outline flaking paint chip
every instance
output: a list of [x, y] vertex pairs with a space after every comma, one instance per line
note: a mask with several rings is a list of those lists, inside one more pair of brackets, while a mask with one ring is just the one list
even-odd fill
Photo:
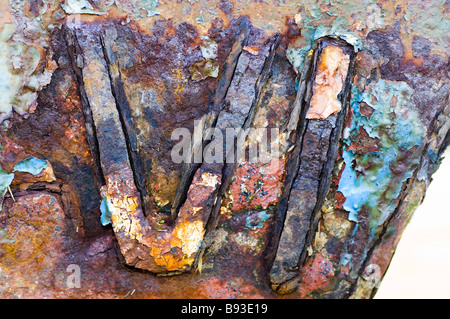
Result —
[[338, 94], [341, 92], [345, 82], [350, 61], [349, 55], [345, 54], [341, 48], [337, 46], [328, 46], [322, 50], [313, 86], [313, 95], [311, 99], [310, 106], [306, 116], [307, 119], [325, 119], [341, 110], [341, 103], [338, 98]]
[[257, 47], [253, 46], [244, 46], [243, 50], [251, 54], [252, 55], [257, 56], [259, 53], [259, 49]]

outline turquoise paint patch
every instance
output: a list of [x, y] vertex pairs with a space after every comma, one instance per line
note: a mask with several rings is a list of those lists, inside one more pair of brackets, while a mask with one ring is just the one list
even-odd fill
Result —
[[434, 164], [437, 162], [438, 158], [437, 152], [436, 154], [433, 150], [429, 150], [428, 153], [428, 157], [432, 162]]
[[448, 32], [450, 24], [450, 20], [447, 15], [448, 5], [446, 0], [436, 0], [431, 2], [427, 1], [413, 1], [407, 2], [407, 8], [405, 12], [404, 18], [408, 23], [405, 24], [408, 34], [418, 30], [423, 30], [422, 34], [437, 45], [446, 44], [445, 48], [448, 48]]
[[311, 15], [302, 14], [301, 24], [298, 26], [302, 27], [302, 35], [305, 39], [306, 43], [300, 47], [290, 45], [286, 52], [286, 57], [293, 67], [296, 70], [300, 73], [303, 71], [305, 59], [307, 55], [314, 47], [317, 40], [323, 37], [328, 36], [339, 38], [354, 46], [355, 53], [363, 48], [362, 42], [354, 33], [349, 30], [348, 20], [341, 17], [338, 17], [328, 28], [320, 24], [317, 28], [309, 23], [313, 22], [317, 20], [321, 17], [321, 12], [317, 7], [317, 10], [312, 9], [308, 9]]
[[3, 206], [3, 200], [4, 196], [8, 190], [8, 188], [11, 184], [14, 178], [14, 174], [5, 172], [4, 170], [0, 168], [0, 211], [2, 210]]
[[201, 16], [196, 17], [195, 20], [196, 23], [201, 25], [205, 27], [206, 26], [206, 22], [204, 20], [203, 16], [199, 15]]
[[151, 17], [155, 15], [159, 15], [161, 13], [155, 9], [158, 5], [158, 0], [144, 0], [146, 1], [141, 2], [142, 7], [146, 12], [147, 10], [147, 17]]
[[248, 216], [247, 217], [245, 226], [250, 229], [253, 230], [259, 229], [263, 227], [264, 226], [264, 222], [268, 220], [268, 219], [272, 216], [265, 211], [267, 210], [264, 210], [257, 213], [257, 217], [255, 219], [255, 214]]
[[350, 263], [352, 258], [352, 254], [347, 254], [349, 253], [345, 254], [344, 255], [341, 260], [341, 265], [344, 266], [345, 266]]
[[361, 40], [352, 32], [348, 30], [348, 21], [342, 17], [338, 17], [328, 28], [320, 24], [318, 27], [311, 30], [311, 40], [315, 41], [322, 37], [327, 36], [334, 36], [338, 37], [347, 42], [353, 46], [356, 52], [360, 51], [363, 47]]
[[14, 174], [5, 172], [3, 169], [0, 169], [0, 196], [4, 196], [6, 193], [14, 178]]
[[45, 168], [48, 164], [47, 161], [38, 159], [33, 157], [26, 159], [18, 163], [14, 166], [13, 172], [24, 172], [29, 173], [33, 175], [37, 175], [41, 173]]
[[10, 65], [11, 58], [10, 57], [11, 46], [8, 43], [8, 41], [12, 36], [16, 29], [15, 24], [9, 23], [5, 23], [0, 33], [0, 121], [4, 118], [9, 115], [12, 110], [12, 104], [11, 102], [16, 94], [17, 94], [18, 88], [16, 77], [11, 74]]
[[[409, 158], [405, 158], [405, 153], [422, 144], [423, 128], [418, 113], [409, 106], [413, 90], [405, 82], [395, 82], [380, 80], [363, 94], [355, 85], [352, 89], [352, 96], [350, 104], [353, 111], [353, 117], [349, 132], [343, 140], [344, 146], [342, 155], [345, 165], [339, 184], [338, 189], [346, 198], [343, 207], [349, 214], [348, 220], [359, 223], [359, 212], [364, 209], [369, 214], [370, 240], [375, 236], [379, 228], [395, 209], [397, 199], [406, 180], [412, 176], [414, 168], [420, 163], [420, 156], [419, 151], [412, 152]], [[361, 127], [367, 132], [370, 137], [379, 139], [379, 149], [375, 152], [360, 154], [348, 149], [352, 142], [358, 135]], [[358, 108], [361, 102], [366, 103], [374, 110], [370, 118], [361, 115]]]
[[103, 226], [105, 226], [112, 223], [111, 217], [113, 209], [113, 207], [110, 201], [105, 197], [102, 200], [100, 207], [101, 215], [101, 222]]
[[67, 0], [66, 3], [61, 4], [61, 6], [66, 13], [69, 14], [87, 14], [102, 15], [107, 13], [105, 12], [99, 12], [94, 9], [90, 3], [86, 0]]
[[132, 0], [130, 1], [116, 1], [115, 3], [118, 8], [126, 12], [130, 13], [132, 18], [137, 20], [156, 15], [158, 15], [161, 13], [155, 9], [158, 7], [158, 0]]

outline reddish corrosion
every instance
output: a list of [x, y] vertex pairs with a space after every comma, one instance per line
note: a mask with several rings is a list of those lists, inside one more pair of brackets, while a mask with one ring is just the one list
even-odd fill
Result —
[[245, 209], [258, 208], [265, 209], [271, 205], [277, 203], [282, 190], [284, 175], [284, 169], [285, 161], [278, 158], [274, 158], [266, 165], [247, 163], [241, 165], [236, 169], [235, 176], [235, 181], [231, 184], [230, 188], [232, 200], [231, 210], [236, 211]]
[[352, 143], [348, 149], [349, 150], [353, 151], [356, 153], [360, 154], [364, 154], [378, 151], [380, 147], [379, 144], [379, 139], [370, 137], [366, 131], [362, 126], [359, 128], [358, 137], [358, 144]]
[[8, 172], [12, 172], [13, 168], [16, 164], [30, 156], [25, 152], [23, 147], [14, 142], [10, 139], [6, 137], [2, 137], [0, 140], [0, 144], [3, 148], [0, 153], [0, 164], [3, 169]]
[[301, 272], [302, 280], [299, 287], [300, 296], [303, 298], [307, 296], [309, 293], [319, 289], [323, 289], [327, 287], [330, 282], [330, 280], [334, 275], [334, 270], [332, 262], [328, 259], [324, 257], [319, 252], [312, 258], [308, 259]]

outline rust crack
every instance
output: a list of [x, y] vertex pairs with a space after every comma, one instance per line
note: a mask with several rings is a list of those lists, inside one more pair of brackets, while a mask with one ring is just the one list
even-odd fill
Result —
[[[237, 141], [247, 138], [247, 134], [258, 108], [262, 90], [270, 75], [272, 68], [276, 50], [280, 44], [281, 38], [279, 34], [275, 34], [268, 42], [268, 54], [264, 61], [261, 71], [254, 85], [254, 97], [251, 103], [249, 112], [245, 118], [238, 135], [234, 140]], [[222, 199], [232, 180], [236, 168], [240, 161], [238, 154], [244, 150], [238, 150], [237, 147], [225, 155], [226, 162], [222, 169], [222, 181], [214, 205], [211, 209], [211, 213], [207, 228], [207, 234], [212, 235], [212, 230], [216, 229], [218, 221], [218, 217], [222, 204]], [[205, 242], [203, 250], [205, 250], [212, 242], [213, 236], [209, 236]], [[263, 54], [260, 51], [259, 54]], [[233, 143], [234, 146], [237, 143]]]
[[193, 179], [195, 174], [201, 165], [194, 160], [195, 154], [206, 148], [212, 139], [206, 139], [208, 130], [216, 127], [218, 116], [223, 107], [225, 98], [235, 74], [236, 69], [239, 58], [248, 39], [250, 26], [248, 20], [242, 20], [239, 26], [239, 30], [232, 48], [219, 74], [218, 82], [210, 108], [210, 112], [204, 117], [204, 129], [202, 133], [202, 139], [201, 144], [192, 144], [191, 147], [190, 157], [184, 167], [182, 176], [174, 198], [171, 210], [171, 217], [173, 222], [176, 218], [181, 207], [186, 200], [189, 186]]
[[124, 90], [119, 67], [119, 62], [116, 57], [110, 46], [112, 44], [103, 31], [99, 35], [103, 53], [106, 63], [111, 86], [111, 91], [114, 97], [126, 143], [128, 156], [134, 179], [135, 184], [139, 192], [141, 201], [144, 207], [144, 214], [149, 204], [144, 202], [148, 199], [145, 184], [145, 176], [143, 167], [137, 152], [137, 140], [132, 121], [130, 107]]
[[72, 69], [75, 75], [83, 113], [84, 117], [88, 143], [90, 147], [92, 157], [94, 161], [94, 169], [96, 181], [98, 185], [105, 185], [105, 179], [101, 169], [100, 160], [99, 145], [96, 131], [91, 109], [89, 103], [84, 87], [82, 72], [78, 62], [82, 58], [81, 53], [81, 49], [78, 44], [77, 35], [64, 24], [64, 38], [68, 48], [68, 52], [72, 66]]

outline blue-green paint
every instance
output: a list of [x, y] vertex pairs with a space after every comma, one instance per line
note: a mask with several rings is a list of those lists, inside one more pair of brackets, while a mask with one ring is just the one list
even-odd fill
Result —
[[450, 20], [448, 17], [448, 4], [446, 0], [435, 0], [433, 1], [412, 1], [408, 2], [404, 17], [405, 21], [405, 31], [409, 33], [421, 31], [422, 35], [430, 40], [439, 47], [443, 47], [448, 49], [448, 32], [450, 25]]
[[33, 157], [24, 160], [18, 163], [14, 166], [13, 172], [24, 172], [29, 173], [33, 175], [37, 175], [41, 173], [47, 166], [48, 165], [47, 161], [38, 159]]
[[206, 25], [206, 23], [202, 15], [201, 15], [197, 17], [196, 16], [195, 21], [196, 23], [201, 25], [205, 27]]
[[[253, 230], [259, 229], [263, 227], [264, 226], [264, 222], [268, 220], [268, 219], [272, 216], [265, 211], [267, 210], [265, 210], [258, 212], [258, 213], [247, 216], [245, 226], [250, 229]], [[255, 216], [255, 215], [256, 215], [256, 219]]]
[[102, 200], [100, 207], [101, 215], [101, 222], [103, 226], [105, 226], [112, 223], [111, 217], [113, 210], [113, 206], [111, 202], [109, 201], [107, 197], [104, 197]]
[[[307, 9], [300, 13], [301, 18], [298, 23], [299, 26], [302, 30], [302, 36], [304, 40], [301, 46], [296, 46], [290, 45], [286, 51], [286, 55], [289, 61], [292, 65], [294, 69], [301, 73], [303, 69], [305, 57], [314, 47], [317, 40], [323, 37], [327, 36], [340, 38], [353, 46], [356, 52], [362, 50], [363, 46], [362, 42], [356, 34], [351, 30], [350, 23], [346, 17], [346, 16], [339, 13], [339, 6], [335, 6], [330, 9], [334, 11], [321, 12], [318, 2], [307, 6]], [[322, 24], [316, 25], [325, 14], [331, 16], [337, 16], [329, 26], [325, 26]]]
[[14, 172], [25, 172], [30, 173], [34, 175], [37, 175], [41, 173], [43, 169], [48, 165], [47, 161], [41, 160], [31, 157], [20, 162], [15, 165], [12, 173], [8, 173], [0, 168], [0, 211], [2, 208], [3, 200], [4, 196], [8, 190], [8, 188], [11, 184], [14, 179]]
[[14, 178], [14, 174], [12, 173], [8, 173], [2, 169], [0, 167], [0, 196], [4, 196], [6, 193]]
[[437, 162], [438, 158], [438, 154], [433, 151], [434, 150], [429, 150], [428, 153], [428, 157], [434, 165]]
[[158, 7], [158, 0], [132, 0], [130, 1], [116, 1], [115, 3], [118, 8], [130, 14], [132, 19], [138, 20], [143, 19], [147, 17], [152, 17], [161, 13], [155, 9]]
[[[422, 145], [423, 129], [419, 115], [410, 105], [413, 91], [406, 83], [380, 80], [362, 93], [355, 84], [352, 89], [352, 96], [350, 104], [353, 112], [352, 122], [349, 132], [343, 140], [344, 144], [342, 156], [345, 164], [339, 183], [338, 189], [346, 198], [342, 208], [349, 212], [348, 220], [359, 223], [359, 212], [363, 209], [369, 213], [370, 241], [380, 231], [380, 227], [383, 223], [394, 211], [397, 204], [396, 200], [399, 196], [404, 182], [413, 175], [413, 171], [420, 161], [420, 152], [416, 150], [409, 158], [404, 158], [406, 151], [411, 151]], [[358, 134], [361, 127], [367, 132], [369, 136], [379, 140], [379, 147], [378, 151], [362, 154], [355, 154], [349, 147]], [[374, 111], [369, 118], [362, 115], [359, 110], [359, 105], [363, 102], [370, 106]], [[342, 263], [348, 263], [348, 257]]]
[[87, 14], [102, 15], [107, 13], [105, 12], [101, 12], [94, 9], [90, 3], [86, 0], [67, 0], [66, 3], [61, 4], [61, 6], [66, 13], [69, 14]]
[[5, 172], [4, 170], [0, 168], [0, 210], [2, 210], [3, 204], [3, 200], [4, 196], [8, 190], [8, 188], [11, 184], [14, 178], [14, 174]]

